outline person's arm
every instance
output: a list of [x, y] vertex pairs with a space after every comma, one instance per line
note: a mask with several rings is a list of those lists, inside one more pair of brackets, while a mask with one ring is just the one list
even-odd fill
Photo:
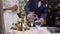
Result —
[[9, 8], [3, 8], [4, 12], [6, 10], [11, 10], [10, 6]]
[[26, 4], [24, 8], [26, 12], [30, 11], [30, 7], [31, 7], [32, 0], [29, 0]]
[[8, 7], [7, 9], [7, 7], [3, 9], [4, 11], [7, 10], [11, 10], [15, 11], [19, 8], [17, 7], [19, 6], [15, 5], [11, 7]]
[[44, 4], [45, 7], [43, 9], [43, 13], [41, 14], [41, 18], [44, 18], [45, 19], [47, 15], [48, 9], [48, 4], [47, 0], [44, 0], [45, 6]]
[[41, 15], [40, 21], [42, 25], [43, 25], [45, 18], [46, 20], [47, 14], [47, 9], [45, 9], [43, 13]]
[[44, 12], [40, 15], [42, 16], [40, 17], [45, 19], [46, 18], [48, 9], [44, 9]]
[[[45, 20], [47, 16], [48, 8], [47, 9], [48, 6], [48, 2], [47, 1], [43, 1], [45, 2], [45, 6], [41, 15], [40, 21], [42, 25], [44, 22], [44, 18]], [[47, 6], [46, 6], [46, 5], [47, 5]]]

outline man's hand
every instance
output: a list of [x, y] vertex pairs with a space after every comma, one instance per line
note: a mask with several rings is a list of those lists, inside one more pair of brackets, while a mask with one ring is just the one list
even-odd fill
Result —
[[29, 13], [27, 16], [28, 21], [34, 20], [33, 17], [34, 19], [34, 14], [33, 13]]
[[44, 22], [44, 18], [40, 18], [40, 21], [42, 25]]
[[28, 19], [32, 19], [33, 17], [33, 15], [32, 14], [28, 14], [27, 17]]

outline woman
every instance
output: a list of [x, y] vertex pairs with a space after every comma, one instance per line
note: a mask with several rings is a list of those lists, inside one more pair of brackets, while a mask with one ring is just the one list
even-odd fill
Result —
[[[29, 0], [25, 6], [24, 8], [28, 14], [29, 11], [34, 11], [35, 13], [36, 14], [37, 14], [39, 18], [41, 23], [45, 22], [44, 21], [45, 18], [46, 20], [47, 10], [47, 1], [45, 0]], [[31, 17], [30, 14], [29, 16]]]
[[3, 13], [5, 25], [6, 34], [7, 34], [10, 29], [12, 25], [12, 23], [16, 23], [14, 22], [19, 18], [17, 14], [18, 12], [19, 14], [18, 5], [18, 0], [3, 0], [3, 7], [4, 15]]

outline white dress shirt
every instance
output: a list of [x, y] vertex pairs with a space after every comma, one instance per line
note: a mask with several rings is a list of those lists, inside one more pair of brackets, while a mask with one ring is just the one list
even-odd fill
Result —
[[38, 7], [42, 6], [41, 5], [41, 1], [38, 2]]

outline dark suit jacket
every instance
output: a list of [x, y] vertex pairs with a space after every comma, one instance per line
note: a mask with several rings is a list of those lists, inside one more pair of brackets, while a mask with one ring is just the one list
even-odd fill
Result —
[[35, 13], [40, 11], [41, 12], [41, 16], [42, 18], [46, 18], [47, 12], [47, 6], [46, 8], [47, 1], [45, 0], [42, 1], [42, 4], [39, 8], [38, 10], [38, 0], [29, 0], [25, 6], [24, 8], [26, 12], [33, 11], [35, 11]]

